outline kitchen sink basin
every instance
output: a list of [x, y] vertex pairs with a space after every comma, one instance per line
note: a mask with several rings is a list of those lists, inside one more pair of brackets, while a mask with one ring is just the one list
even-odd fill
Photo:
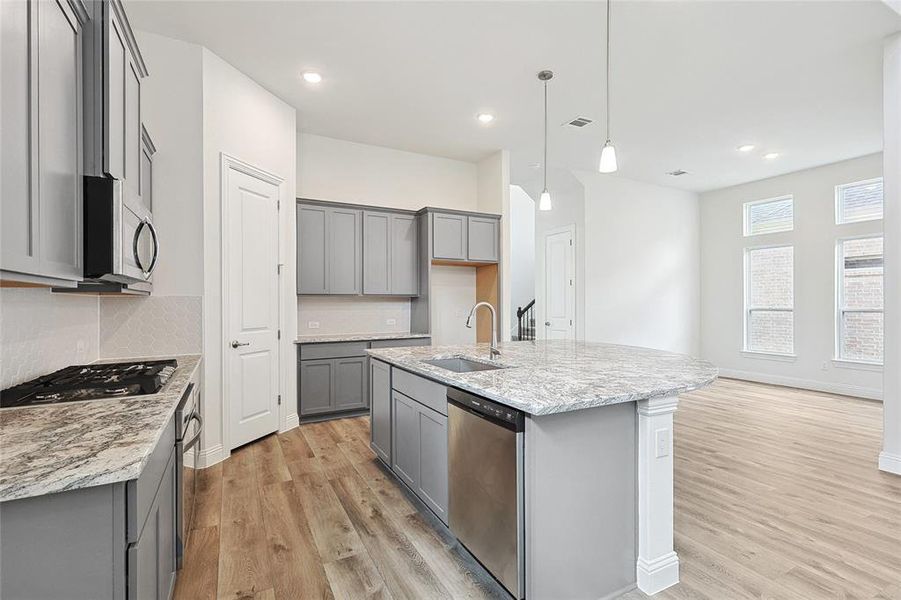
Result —
[[459, 373], [502, 369], [507, 367], [499, 365], [481, 362], [460, 357], [452, 358], [426, 360], [421, 362]]

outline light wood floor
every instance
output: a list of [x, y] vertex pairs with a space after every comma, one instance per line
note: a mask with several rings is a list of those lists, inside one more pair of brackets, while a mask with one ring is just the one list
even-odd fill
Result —
[[[846, 599], [901, 600], [901, 478], [877, 471], [882, 412], [879, 403], [831, 395], [722, 379], [706, 390], [685, 395], [675, 416], [676, 546], [681, 562], [681, 583], [655, 597], [663, 599]], [[497, 598], [499, 588], [448, 537], [434, 530], [435, 519], [378, 465], [368, 447], [368, 419], [358, 418], [306, 425], [237, 450], [227, 461], [200, 472], [197, 514], [188, 543], [186, 563], [177, 583], [176, 599], [198, 599], [437, 598]], [[638, 591], [625, 595], [624, 600], [646, 598]]]

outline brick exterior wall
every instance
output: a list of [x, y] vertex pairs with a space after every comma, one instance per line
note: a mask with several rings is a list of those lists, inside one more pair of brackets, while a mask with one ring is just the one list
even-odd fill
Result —
[[[842, 245], [844, 265], [842, 287], [842, 306], [845, 310], [864, 309], [883, 309], [883, 239], [879, 237], [844, 241]], [[842, 315], [840, 325], [842, 329], [840, 353], [841, 358], [873, 361], [878, 362], [882, 360], [883, 337], [883, 313], [864, 313], [846, 312]]]
[[794, 351], [793, 334], [793, 313], [784, 311], [753, 310], [757, 309], [793, 309], [793, 247], [777, 247], [773, 248], [752, 249], [748, 253], [748, 308], [752, 309], [747, 321], [747, 349], [752, 351], [771, 352], [789, 354]]

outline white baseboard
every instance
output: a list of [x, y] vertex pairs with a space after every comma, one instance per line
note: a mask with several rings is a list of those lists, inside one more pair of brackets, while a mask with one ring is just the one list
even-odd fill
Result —
[[879, 460], [878, 465], [880, 470], [898, 475], [901, 475], [901, 455], [892, 454], [882, 451], [879, 456]]
[[287, 415], [284, 429], [281, 430], [281, 432], [287, 431], [299, 426], [299, 417], [298, 413], [293, 413], [288, 415]]
[[206, 468], [216, 464], [224, 460], [229, 456], [229, 452], [227, 452], [221, 444], [218, 444], [209, 448], [201, 450], [199, 458], [199, 464], [194, 468]]
[[748, 371], [729, 369], [720, 369], [720, 376], [723, 377], [811, 390], [882, 401], [882, 390], [877, 388], [871, 388], [846, 384], [831, 383], [792, 377], [766, 374]]
[[653, 595], [679, 582], [679, 561], [676, 552], [671, 552], [649, 562], [639, 556], [637, 563], [637, 588], [647, 595]]

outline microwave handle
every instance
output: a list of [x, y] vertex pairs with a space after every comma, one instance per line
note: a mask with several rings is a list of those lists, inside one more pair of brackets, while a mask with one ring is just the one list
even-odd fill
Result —
[[156, 267], [159, 253], [159, 242], [157, 232], [154, 225], [149, 219], [145, 219], [150, 231], [153, 242], [153, 256], [149, 267], [147, 271], [147, 278], [151, 275]]
[[[152, 223], [149, 219], [143, 218], [135, 231], [133, 242], [133, 252], [135, 261], [141, 270], [144, 278], [148, 280], [156, 266], [159, 250], [159, 245], [157, 233]], [[138, 244], [143, 227], [147, 227], [151, 234], [151, 238], [153, 243], [153, 255], [149, 267], [145, 267], [141, 262], [138, 250]]]

